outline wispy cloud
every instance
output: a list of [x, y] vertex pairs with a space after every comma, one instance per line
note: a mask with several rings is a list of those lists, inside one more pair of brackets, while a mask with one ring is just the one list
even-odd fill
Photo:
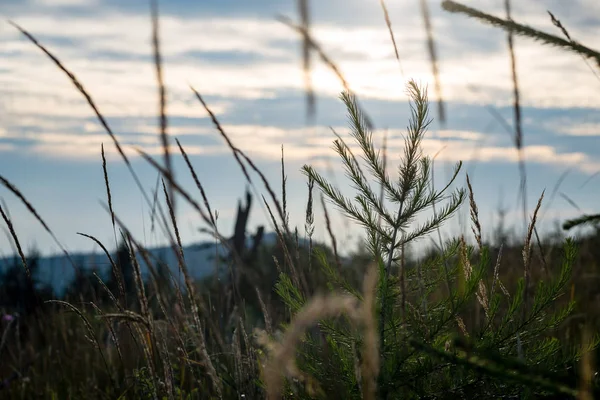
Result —
[[73, 6], [84, 7], [95, 6], [99, 4], [101, 0], [33, 0], [33, 5], [36, 5], [50, 7], [58, 7]]
[[[170, 90], [177, 94], [186, 93], [188, 82], [194, 82], [204, 94], [232, 97], [252, 97], [275, 96], [278, 90], [291, 89], [302, 90], [303, 84], [295, 47], [296, 37], [291, 30], [273, 19], [211, 18], [166, 15], [161, 20], [163, 49], [166, 62], [166, 79]], [[18, 18], [18, 22], [46, 41], [100, 98], [122, 98], [127, 104], [152, 92], [153, 76], [150, 55], [148, 17], [142, 13], [135, 14], [101, 10], [98, 6], [99, 13], [90, 15], [25, 15]], [[466, 19], [459, 27], [448, 18], [440, 20], [437, 31], [441, 54], [441, 78], [449, 101], [480, 103], [483, 99], [468, 88], [474, 85], [492, 94], [496, 104], [508, 104], [510, 100], [510, 76], [501, 32]], [[314, 26], [313, 31], [316, 38], [338, 63], [355, 90], [364, 96], [389, 100], [405, 99], [403, 82], [393, 55], [385, 26], [357, 26], [350, 30], [343, 26], [321, 23]], [[517, 54], [528, 54], [519, 58], [524, 105], [543, 107], [599, 106], [600, 102], [598, 87], [590, 84], [590, 71], [578, 57], [524, 39], [517, 41]], [[16, 89], [41, 87], [31, 91], [37, 94], [52, 83], [53, 93], [66, 97], [64, 81], [51, 64], [42, 62], [43, 56], [14, 33], [7, 33], [7, 46], [12, 56], [2, 64], [20, 84]], [[406, 76], [430, 83], [428, 64], [423, 48], [423, 33], [418, 19], [402, 16], [398, 35], [398, 45], [403, 54]], [[317, 65], [314, 71], [315, 88], [322, 95], [335, 96], [342, 88], [329, 70], [323, 65]], [[525, 20], [546, 21], [545, 26], [551, 26], [544, 15], [526, 15]], [[244, 68], [236, 60], [241, 54], [254, 55], [251, 61], [243, 60]], [[469, 32], [471, 38], [467, 43], [463, 39], [464, 32]], [[483, 35], [482, 40], [472, 40], [473, 35]], [[568, 69], [570, 80], [561, 79]], [[589, 31], [582, 40], [595, 37]], [[47, 76], [44, 83], [39, 82], [39, 76]], [[480, 46], [490, 41], [495, 45]]]
[[579, 125], [571, 126], [567, 126], [559, 130], [566, 135], [575, 136], [586, 136], [593, 137], [600, 136], [600, 123], [584, 123]]

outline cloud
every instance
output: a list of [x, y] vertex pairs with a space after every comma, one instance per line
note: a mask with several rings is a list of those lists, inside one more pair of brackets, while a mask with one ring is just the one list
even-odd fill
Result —
[[439, 130], [435, 132], [436, 136], [441, 138], [454, 139], [460, 139], [468, 141], [475, 141], [482, 140], [484, 137], [483, 133], [471, 131], [447, 130], [443, 130]]
[[[72, 87], [73, 93], [66, 93], [62, 96], [34, 89], [30, 92], [14, 94], [4, 101], [5, 111], [14, 120], [19, 120], [38, 117], [40, 119], [68, 118], [75, 120], [95, 116], [94, 112], [81, 95]], [[95, 102], [103, 116], [109, 118], [122, 117], [135, 118], [156, 116], [158, 112], [158, 95], [155, 89], [154, 93], [150, 93], [146, 96], [141, 96], [124, 94], [123, 96], [113, 93], [102, 93], [97, 96], [93, 96]], [[209, 115], [190, 91], [187, 99], [173, 99], [168, 95], [167, 111], [169, 116], [174, 117], [205, 118]], [[215, 115], [220, 115], [226, 112], [229, 102], [222, 101], [211, 103], [209, 107]]]
[[[304, 86], [299, 57], [299, 39], [293, 31], [274, 19], [240, 15], [224, 17], [168, 13], [161, 18], [161, 48], [164, 58], [171, 134], [188, 138], [213, 137], [220, 147], [210, 148], [205, 142], [192, 144], [197, 155], [225, 151], [222, 142], [189, 87], [190, 83], [204, 95], [236, 144], [256, 156], [267, 160], [279, 159], [282, 142], [290, 160], [316, 159], [331, 154], [331, 132], [324, 126], [331, 123], [325, 116], [314, 130], [291, 128], [281, 115], [285, 100], [301, 98]], [[77, 75], [117, 132], [122, 132], [126, 145], [145, 146], [150, 153], [160, 151], [156, 138], [157, 88], [150, 43], [150, 22], [147, 10], [118, 9], [113, 3], [99, 2], [86, 13], [22, 11], [15, 20], [42, 40]], [[12, 135], [2, 137], [3, 143], [43, 154], [80, 159], [97, 155], [99, 142], [108, 140], [87, 104], [68, 79], [41, 52], [11, 28], [0, 33], [4, 41], [0, 51], [0, 94], [4, 113], [3, 126]], [[380, 24], [360, 23], [350, 29], [336, 20], [317, 19], [312, 34], [337, 64], [360, 98], [405, 106], [405, 82], [413, 77], [424, 85], [433, 86], [422, 23], [412, 6], [396, 5], [393, 23], [405, 76], [400, 72], [379, 7], [375, 7]], [[461, 128], [477, 116], [459, 113], [463, 104], [506, 106], [512, 105], [512, 85], [504, 32], [463, 17], [434, 11], [434, 28], [440, 51], [440, 67], [444, 99], [457, 110]], [[517, 62], [523, 106], [538, 109], [554, 107], [600, 107], [599, 84], [580, 58], [520, 37], [516, 41]], [[489, 136], [471, 127], [463, 129], [449, 128], [430, 133], [422, 144], [432, 156], [442, 149], [441, 160], [517, 161], [513, 147], [502, 147]], [[598, 164], [595, 157], [570, 145], [559, 150], [557, 143], [534, 143], [525, 149], [529, 160], [546, 164], [580, 163], [580, 168], [588, 172]], [[334, 99], [343, 88], [336, 76], [322, 62], [315, 62], [312, 77], [318, 96]], [[515, 19], [545, 29], [554, 29], [541, 6], [522, 3], [515, 5]], [[593, 136], [593, 124], [579, 125], [573, 120], [563, 123], [563, 135]], [[262, 115], [261, 123], [252, 122], [259, 110], [249, 102], [243, 109], [235, 105], [242, 100], [262, 102], [266, 99], [276, 99]], [[388, 129], [390, 151], [401, 152], [401, 129]], [[490, 12], [503, 13], [498, 3], [487, 0], [474, 5]], [[595, 35], [588, 27], [573, 28], [574, 32], [584, 43]], [[336, 129], [348, 139], [346, 128], [337, 125]], [[560, 1], [547, 5], [561, 9]], [[541, 121], [527, 120], [532, 126]], [[436, 93], [429, 91], [433, 102]]]
[[[335, 137], [331, 129], [338, 133], [357, 155], [361, 153], [347, 126], [324, 126], [293, 128], [282, 126], [254, 124], [230, 124], [222, 122], [222, 127], [234, 145], [247, 153], [250, 157], [268, 161], [280, 160], [282, 144], [286, 159], [292, 162], [306, 163], [325, 158], [329, 159], [338, 158], [331, 146]], [[110, 142], [110, 138], [93, 119], [74, 121], [65, 116], [61, 119], [49, 119], [36, 115], [23, 119], [14, 129], [0, 131], [0, 140], [9, 143], [13, 148], [17, 142], [19, 147], [39, 155], [77, 160], [97, 160], [100, 144]], [[520, 158], [513, 145], [503, 146], [495, 144], [493, 139], [476, 130], [444, 129], [429, 131], [422, 142], [423, 151], [431, 157], [436, 156], [439, 161], [454, 162], [465, 161], [516, 163]], [[170, 136], [186, 138], [184, 145], [191, 155], [229, 154], [230, 150], [216, 129], [205, 118], [203, 124], [182, 124], [182, 120], [173, 118], [168, 129]], [[157, 125], [148, 121], [138, 121], [134, 118], [124, 118], [115, 125], [118, 138], [131, 158], [139, 156], [133, 148], [140, 148], [150, 154], [162, 154], [162, 146], [159, 139]], [[570, 165], [582, 171], [590, 173], [600, 169], [600, 161], [594, 157], [581, 151], [559, 151], [551, 145], [532, 144], [524, 147], [526, 161], [549, 165]], [[398, 162], [403, 152], [405, 129], [377, 129], [372, 134], [377, 147], [385, 134], [388, 138], [388, 161]], [[118, 156], [112, 153], [111, 146], [106, 146], [108, 156]], [[179, 149], [173, 146], [173, 151], [178, 154]], [[574, 125], [573, 130], [581, 129]]]
[[576, 125], [564, 127], [559, 130], [562, 133], [571, 136], [582, 136], [591, 137], [600, 136], [600, 124], [596, 123], [585, 123]]
[[[232, 98], [276, 96], [278, 91], [288, 89], [302, 90], [304, 85], [298, 55], [298, 37], [288, 28], [273, 19], [252, 19], [240, 17], [191, 19], [186, 16], [168, 15], [161, 19], [161, 39], [167, 84], [172, 92], [183, 96], [188, 90], [188, 82], [194, 83], [202, 93]], [[151, 57], [149, 19], [147, 15], [116, 12], [98, 7], [98, 15], [24, 15], [17, 21], [51, 47], [77, 74], [96, 96], [128, 104], [153, 92], [155, 80]], [[393, 101], [406, 99], [404, 89], [406, 78], [414, 78], [426, 84], [432, 84], [431, 70], [424, 44], [424, 35], [420, 19], [403, 16], [395, 26], [405, 77], [400, 74], [385, 25], [356, 27], [350, 30], [343, 26], [325, 23], [315, 24], [313, 32], [316, 39], [337, 63], [353, 89], [362, 96]], [[445, 100], [479, 104], [487, 99], [475, 93], [468, 86], [477, 87], [492, 97], [496, 105], [507, 105], [512, 101], [512, 86], [504, 33], [479, 23], [446, 14], [436, 25], [440, 52], [440, 72]], [[520, 37], [515, 41], [523, 105], [542, 107], [596, 107], [600, 105], [600, 96], [590, 71], [579, 57]], [[52, 83], [53, 94], [65, 96], [66, 78], [57, 78], [60, 74], [50, 62], [43, 62], [38, 50], [27, 44], [14, 32], [6, 37], [13, 57], [3, 61], [17, 87], [24, 89]], [[336, 96], [342, 88], [334, 74], [321, 63], [315, 63], [313, 74], [314, 87], [321, 95]], [[544, 12], [543, 17], [527, 14], [526, 21], [545, 21], [545, 26], [551, 26]], [[251, 55], [251, 62], [234, 62], [240, 53]], [[39, 78], [42, 74], [49, 77], [43, 84]], [[586, 33], [581, 40], [595, 37], [590, 33]], [[454, 20], [463, 22], [459, 30], [455, 24]], [[569, 80], [563, 79], [568, 70]], [[533, 9], [523, 8], [530, 13]]]
[[86, 7], [95, 6], [99, 4], [100, 0], [34, 0], [33, 2], [35, 6], [56, 7], [63, 7], [67, 6], [71, 7], [73, 6], [82, 7]]
[[[37, 143], [31, 146], [30, 151], [38, 156], [62, 159], [68, 158], [74, 161], [87, 162], [98, 162], [100, 153], [99, 143], [96, 147], [90, 145], [84, 146], [79, 145], [70, 141], [64, 142], [51, 141]], [[138, 149], [151, 156], [161, 156], [165, 153], [161, 144], [139, 144], [135, 146], [129, 145], [123, 145], [122, 148], [126, 156], [131, 159], [140, 156]], [[188, 145], [184, 147], [186, 152], [189, 156], [198, 155], [218, 155], [225, 154], [227, 150], [221, 146], [212, 146], [212, 147]], [[105, 155], [108, 160], [120, 160], [121, 156], [113, 145], [105, 145]], [[175, 144], [168, 147], [171, 154], [179, 154], [179, 149]]]

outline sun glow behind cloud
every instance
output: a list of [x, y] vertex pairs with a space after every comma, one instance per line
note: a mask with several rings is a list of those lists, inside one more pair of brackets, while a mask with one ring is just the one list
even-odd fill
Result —
[[[304, 85], [298, 61], [297, 36], [278, 21], [229, 18], [192, 19], [165, 15], [161, 21], [162, 51], [166, 62], [165, 73], [174, 112], [184, 105], [180, 99], [189, 97], [189, 83], [194, 84], [203, 94], [235, 98], [262, 98], [287, 89], [302, 90]], [[18, 18], [18, 22], [42, 40], [49, 37], [48, 45], [80, 78], [101, 104], [106, 104], [108, 115], [121, 111], [133, 116], [154, 111], [150, 100], [156, 96], [155, 81], [149, 38], [149, 19], [143, 14], [132, 15], [107, 11], [87, 16], [55, 15], [31, 15]], [[431, 83], [429, 62], [423, 48], [424, 38], [418, 17], [397, 22], [396, 34], [405, 73], [403, 78], [391, 51], [388, 33], [384, 26], [347, 28], [334, 25], [320, 24], [314, 27], [313, 34], [340, 67], [352, 87], [362, 97], [389, 100], [405, 100], [404, 85], [407, 78], [414, 78], [426, 84]], [[511, 82], [502, 33], [469, 21], [461, 28], [476, 33], [486, 32], [497, 39], [498, 45], [482, 54], [480, 49], [453, 38], [456, 27], [442, 19], [438, 26], [443, 91], [446, 101], [480, 104], [488, 99], [470, 89], [491, 93], [496, 105], [511, 104]], [[516, 47], [518, 62], [523, 104], [538, 107], [596, 107], [600, 105], [599, 82], [594, 82], [586, 65], [578, 57], [520, 38]], [[3, 34], [3, 58], [0, 67], [5, 71], [0, 82], [10, 86], [15, 112], [23, 112], [24, 103], [38, 99], [29, 110], [44, 108], [49, 113], [60, 113], [78, 97], [64, 76], [36, 49], [15, 32], [6, 30]], [[320, 95], [336, 96], [343, 87], [323, 63], [317, 63], [312, 74], [315, 88]], [[84, 106], [73, 110], [74, 115], [85, 113]], [[561, 78], [568, 69], [569, 80]], [[594, 36], [588, 32], [582, 40]]]

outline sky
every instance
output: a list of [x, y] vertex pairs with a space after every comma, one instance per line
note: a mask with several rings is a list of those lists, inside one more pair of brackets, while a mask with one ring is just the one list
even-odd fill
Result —
[[[141, 243], [152, 246], [166, 243], [161, 232], [151, 230], [150, 210], [111, 141], [84, 100], [64, 74], [46, 56], [7, 22], [11, 20], [30, 32], [72, 71], [87, 89], [123, 145], [147, 192], [154, 190], [158, 174], [134, 149], [140, 148], [163, 163], [158, 124], [158, 92], [152, 56], [150, 6], [147, 0], [3, 0], [0, 6], [0, 175], [19, 187], [69, 252], [97, 251], [96, 245], [76, 232], [89, 233], [114, 248], [114, 235], [110, 218], [102, 204], [107, 202], [99, 147], [104, 144], [115, 213]], [[281, 145], [284, 149], [290, 222], [303, 235], [308, 182], [299, 169], [309, 163], [351, 197], [354, 192], [332, 147], [332, 128], [353, 146], [340, 94], [343, 88], [335, 74], [313, 54], [311, 76], [317, 100], [315, 120], [307, 120], [300, 36], [277, 19], [278, 15], [298, 20], [296, 0], [159, 0], [161, 45], [167, 94], [168, 130], [172, 145], [177, 137], [189, 155], [214, 209], [218, 210], [220, 232], [232, 233], [237, 203], [248, 186], [230, 151], [189, 87], [199, 90], [235, 145], [254, 159], [281, 197]], [[505, 210], [506, 224], [521, 232], [524, 224], [517, 193], [519, 186], [518, 158], [510, 133], [491, 113], [498, 113], [513, 127], [511, 70], [505, 32], [466, 17], [445, 12], [438, 1], [428, 1], [439, 62], [441, 90], [447, 109], [446, 123], [439, 122], [424, 25], [417, 1], [387, 0], [387, 4], [401, 63], [397, 63], [379, 0], [310, 1], [312, 35], [339, 68], [373, 122], [376, 145], [388, 136], [388, 165], [393, 172], [403, 152], [403, 140], [410, 113], [406, 89], [409, 78], [428, 88], [433, 122], [422, 143], [424, 153], [435, 158], [435, 184], [440, 188], [456, 161], [465, 163], [454, 187], [465, 187], [468, 171], [480, 212], [484, 237], [490, 237], [499, 222], [498, 209]], [[600, 156], [600, 71], [592, 69], [581, 57], [517, 36], [515, 46], [523, 116], [524, 150], [527, 169], [527, 203], [530, 216], [541, 192], [546, 190], [539, 226], [548, 233], [567, 218], [598, 211]], [[592, 47], [600, 31], [600, 3], [594, 0], [526, 0], [513, 3], [513, 20], [560, 36], [545, 10], [553, 11], [575, 40]], [[0, 186], [0, 196], [23, 246], [49, 255], [59, 251], [58, 245], [11, 192]], [[206, 226], [194, 210], [179, 197], [176, 210], [184, 245], [208, 239], [198, 229]], [[329, 206], [334, 231], [344, 249], [353, 249], [363, 229]], [[253, 175], [254, 205], [248, 229], [264, 224], [272, 230], [259, 196], [268, 194], [257, 175]], [[177, 148], [173, 146], [175, 178], [200, 202], [199, 194]], [[467, 203], [442, 231], [444, 236], [470, 234]], [[465, 4], [504, 17], [503, 0], [463, 0]], [[317, 203], [315, 238], [327, 238], [322, 208]], [[14, 247], [2, 222], [0, 256], [10, 254]]]

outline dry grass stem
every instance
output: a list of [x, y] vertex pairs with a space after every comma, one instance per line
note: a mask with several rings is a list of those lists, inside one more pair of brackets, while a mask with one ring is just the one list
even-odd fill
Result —
[[441, 7], [448, 12], [466, 14], [470, 16], [484, 21], [492, 25], [499, 27], [508, 31], [511, 30], [521, 35], [536, 39], [548, 44], [551, 44], [581, 55], [593, 60], [600, 66], [600, 52], [579, 44], [579, 43], [566, 40], [553, 35], [542, 32], [525, 25], [519, 24], [511, 20], [505, 20], [482, 12], [451, 0], [444, 0]]
[[294, 365], [295, 353], [298, 344], [307, 330], [309, 328], [321, 319], [338, 316], [344, 314], [356, 323], [360, 322], [359, 314], [357, 311], [357, 302], [355, 297], [347, 295], [333, 295], [326, 297], [316, 296], [294, 317], [285, 334], [282, 343], [276, 346], [271, 357], [265, 366], [265, 380], [267, 392], [267, 399], [271, 400], [280, 399], [283, 382], [282, 370], [287, 375], [296, 376], [298, 373]]
[[133, 267], [133, 272], [134, 279], [136, 286], [137, 295], [138, 299], [141, 309], [142, 316], [147, 319], [147, 320], [150, 325], [151, 321], [148, 300], [145, 291], [145, 287], [143, 279], [141, 273], [141, 269], [137, 259], [131, 238], [131, 236], [127, 231], [125, 238], [127, 244], [127, 248], [129, 252], [129, 256]]
[[213, 124], [218, 131], [226, 142], [243, 173], [248, 182], [252, 182], [245, 165], [242, 162], [238, 154], [238, 148], [234, 145], [226, 134], [220, 123], [199, 92], [194, 88], [190, 86], [190, 88], [200, 102], [204, 109], [209, 115]]
[[[175, 208], [174, 210], [173, 200], [170, 195], [167, 191], [165, 184], [163, 180], [163, 190], [169, 214], [175, 235], [176, 243], [173, 247], [173, 251], [175, 252], [178, 262], [180, 272], [187, 269], [183, 251], [183, 248], [181, 240], [178, 226], [175, 214]], [[178, 284], [179, 286], [179, 279]], [[172, 187], [172, 185], [169, 186]]]
[[[111, 323], [108, 319], [104, 318], [105, 314], [100, 307], [98, 307], [95, 303], [91, 302], [90, 305], [94, 308], [101, 318], [105, 320], [107, 329], [109, 332], [118, 355], [121, 365], [124, 365], [124, 360], [119, 341], [118, 337]], [[98, 280], [103, 283], [101, 279], [97, 276]], [[108, 288], [105, 289], [108, 290]], [[114, 300], [114, 295], [113, 298]]]
[[351, 92], [349, 85], [347, 81], [337, 66], [327, 55], [322, 49], [320, 45], [316, 43], [310, 34], [303, 26], [299, 26], [293, 23], [289, 18], [282, 16], [281, 15], [278, 19], [283, 23], [291, 28], [300, 34], [303, 38], [306, 44], [307, 44], [315, 50], [321, 59], [334, 73], [338, 78], [346, 91]]
[[590, 333], [586, 328], [582, 334], [582, 341], [581, 350], [582, 356], [579, 363], [580, 377], [577, 400], [590, 400], [594, 399], [593, 390], [593, 382], [595, 374], [595, 367], [594, 352], [592, 348], [590, 348]]
[[84, 314], [76, 307], [70, 303], [65, 301], [59, 300], [48, 300], [47, 303], [53, 303], [61, 305], [66, 307], [75, 313], [82, 320], [87, 331], [89, 336], [88, 338], [94, 346], [98, 351], [102, 359], [108, 374], [112, 380], [113, 375], [107, 361], [101, 346], [97, 338], [93, 328], [90, 322]]
[[[34, 36], [14, 22], [10, 21], [8, 22], [17, 29], [29, 40], [45, 54], [60, 70], [66, 74], [79, 93], [82, 94], [88, 104], [93, 111], [101, 125], [111, 138], [119, 154], [124, 161], [129, 171], [148, 206], [154, 208], [138, 176], [135, 172], [129, 159], [124, 152], [116, 136], [91, 96], [73, 73], [65, 67], [63, 63], [43, 45], [37, 41]], [[70, 260], [70, 256], [50, 231], [49, 231], [59, 246]], [[162, 220], [166, 228], [166, 219], [161, 211]], [[44, 223], [46, 230], [50, 229]], [[74, 263], [71, 261], [72, 265], [77, 269]]]
[[283, 217], [284, 217], [283, 223], [286, 231], [289, 231], [289, 214], [287, 210], [287, 202], [286, 189], [287, 177], [285, 174], [284, 151], [284, 147], [282, 144], [281, 149], [281, 169], [282, 191]]
[[466, 326], [462, 317], [458, 316], [457, 315], [455, 319], [457, 323], [460, 330], [464, 336], [468, 338], [469, 336]]
[[495, 285], [497, 283], [504, 295], [510, 298], [510, 294], [506, 288], [503, 284], [499, 277], [500, 264], [501, 262], [504, 246], [504, 244], [501, 244], [499, 250], [496, 262], [495, 264], [493, 278], [490, 291], [490, 299], [492, 298], [495, 290]]
[[225, 132], [222, 126], [214, 114], [210, 109], [198, 91], [197, 92], [192, 86], [191, 89], [206, 111], [209, 115], [213, 124], [224, 139], [231, 150], [246, 179], [256, 192], [256, 188], [248, 172], [246, 165], [242, 162], [242, 158], [250, 167], [254, 171], [258, 174], [267, 190], [277, 209], [278, 214], [285, 228], [286, 235], [289, 236], [289, 232], [286, 222], [285, 224], [286, 218], [283, 209], [274, 191], [263, 173], [247, 155], [240, 149], [235, 146]]
[[537, 221], [537, 216], [541, 206], [544, 197], [544, 193], [543, 191], [538, 201], [532, 218], [528, 228], [522, 255], [523, 255], [525, 288], [524, 297], [523, 317], [524, 319], [528, 308], [529, 302], [529, 295], [530, 277], [531, 273], [530, 269], [531, 251], [532, 249], [531, 242], [533, 231]]
[[19, 240], [13, 225], [12, 222], [4, 211], [0, 205], [0, 214], [5, 222], [7, 226], [10, 233], [11, 238], [15, 245], [19, 255], [27, 277], [30, 284], [33, 289], [34, 286], [30, 269], [28, 265], [26, 257], [23, 251]]
[[[527, 179], [524, 156], [523, 149], [523, 135], [521, 117], [520, 94], [516, 64], [516, 58], [514, 50], [514, 38], [512, 30], [508, 29], [507, 38], [510, 60], [511, 73], [513, 88], [513, 102], [514, 126], [515, 126], [514, 133], [515, 137], [514, 142], [518, 152], [520, 177], [520, 187], [519, 194], [522, 200], [522, 210], [523, 220], [526, 225], [527, 217], [527, 197], [526, 193], [527, 183]], [[512, 21], [510, 0], [505, 0], [504, 2], [507, 21]]]
[[404, 73], [399, 55], [397, 44], [395, 38], [392, 27], [391, 22], [385, 1], [386, 0], [380, 0], [380, 4], [382, 8], [384, 15], [386, 25], [388, 29], [393, 46], [396, 58], [398, 62], [400, 69], [402, 77], [404, 78]]
[[[571, 43], [576, 44], [578, 43], [572, 38], [567, 30], [564, 26], [559, 19], [558, 19], [549, 11], [547, 11], [549, 15], [554, 26], [556, 26]], [[596, 70], [592, 67], [586, 58], [583, 55], [581, 56], [586, 65], [598, 80], [600, 80], [600, 76]]]
[[122, 309], [118, 301], [112, 292], [107, 286], [100, 276], [95, 272], [93, 272], [94, 277], [96, 278], [101, 287], [107, 294], [112, 302], [115, 306], [115, 307], [121, 311]]
[[268, 312], [268, 310], [262, 298], [260, 291], [257, 286], [256, 288], [255, 286], [255, 292], [256, 290], [258, 300], [260, 305], [264, 320], [265, 324], [265, 329], [268, 335], [274, 334], [273, 333], [272, 322]]
[[308, 293], [308, 287], [304, 279], [304, 275], [299, 274], [295, 264], [292, 258], [289, 248], [287, 244], [287, 240], [290, 236], [283, 233], [280, 229], [277, 223], [269, 205], [263, 195], [262, 199], [265, 206], [273, 224], [275, 228], [279, 243], [281, 246], [284, 254], [285, 260], [285, 265], [289, 267], [292, 277], [292, 279], [296, 287], [300, 287], [303, 293]]
[[104, 149], [103, 143], [101, 143], [101, 153], [103, 173], [107, 194], [108, 204], [111, 215], [111, 219], [113, 227], [113, 230], [115, 227], [114, 212], [113, 210], [112, 199], [109, 182], [107, 170], [107, 166]]
[[311, 74], [311, 52], [310, 54], [311, 47], [309, 39], [310, 35], [310, 21], [309, 4], [308, 0], [298, 0], [298, 9], [300, 16], [302, 29], [304, 33], [303, 38], [302, 51], [303, 69], [305, 88], [307, 96], [307, 117], [310, 118], [315, 116], [316, 107], [314, 90], [313, 88]]
[[[460, 252], [461, 260], [464, 269], [465, 279], [468, 280], [471, 278], [473, 272], [473, 268], [470, 262], [468, 252], [468, 248], [464, 237], [461, 237], [460, 242]], [[489, 302], [487, 294], [487, 290], [485, 284], [481, 278], [478, 283], [478, 289], [476, 293], [476, 297], [479, 303], [482, 307], [487, 317], [489, 318]]]
[[0, 183], [16, 196], [18, 197], [21, 202], [25, 205], [28, 210], [50, 235], [55, 243], [57, 244], [70, 263], [73, 268], [76, 275], [80, 274], [79, 268], [73, 260], [68, 252], [36, 210], [32, 205], [17, 187], [5, 178], [2, 176], [0, 176]]
[[[162, 58], [160, 50], [159, 29], [159, 23], [158, 0], [151, 0], [152, 27], [152, 43], [157, 84], [159, 95], [159, 129], [161, 141], [164, 152], [165, 168], [170, 177], [174, 177], [169, 147], [169, 139], [167, 131], [166, 100], [166, 91], [163, 77]], [[172, 187], [169, 187], [169, 193], [174, 209], [175, 207], [175, 197]]]
[[469, 193], [470, 214], [473, 225], [472, 230], [479, 248], [480, 252], [483, 250], [482, 235], [481, 227], [480, 223], [479, 218], [478, 208], [474, 198], [474, 194], [472, 186], [468, 174], [466, 174]]
[[200, 181], [196, 172], [191, 163], [187, 154], [184, 149], [181, 145], [178, 139], [175, 139], [177, 144], [184, 159], [192, 176], [197, 187], [200, 191], [204, 204], [208, 212], [209, 217], [211, 225], [212, 225], [213, 229], [217, 230], [216, 224], [210, 204], [203, 186]]
[[[109, 252], [103, 244], [96, 238], [94, 236], [78, 232], [77, 234], [88, 238], [92, 240], [99, 245], [108, 259], [112, 269], [113, 275], [117, 283], [122, 302], [122, 306], [124, 307], [126, 306], [125, 301], [125, 292], [122, 272], [120, 270], [117, 266]], [[114, 219], [114, 214], [111, 209], [111, 215]]]
[[368, 400], [373, 400], [376, 398], [377, 386], [377, 379], [379, 372], [379, 348], [377, 326], [377, 318], [375, 313], [377, 286], [379, 275], [379, 271], [375, 262], [369, 268], [363, 283], [363, 294], [362, 313], [363, 323], [365, 328], [361, 369], [363, 399]]
[[338, 268], [338, 273], [341, 273], [342, 268], [342, 264], [338, 252], [337, 241], [332, 228], [329, 213], [327, 209], [326, 204], [324, 200], [324, 196], [321, 194], [320, 198], [322, 207], [324, 212], [325, 219], [326, 225], [326, 229], [330, 238], [337, 268]]
[[313, 243], [312, 236], [313, 236], [315, 227], [314, 222], [313, 195], [314, 183], [314, 179], [310, 176], [307, 183], [308, 189], [308, 196], [305, 215], [305, 233], [308, 238], [308, 254], [311, 255], [308, 259], [308, 272], [312, 274], [312, 265]]
[[429, 10], [427, 0], [420, 0], [420, 6], [426, 32], [427, 38], [427, 47], [430, 58], [436, 93], [438, 100], [438, 116], [441, 124], [444, 124], [446, 120], [445, 113], [445, 107], [441, 87], [441, 83], [438, 65], [437, 55]]
[[[216, 371], [210, 359], [206, 350], [206, 345], [204, 335], [202, 331], [202, 325], [200, 321], [199, 310], [205, 308], [202, 302], [198, 302], [195, 290], [194, 285], [184, 262], [179, 265], [183, 268], [184, 279], [189, 302], [197, 336], [196, 340], [199, 347], [200, 355], [204, 357], [204, 363], [206, 367], [217, 392], [221, 393], [222, 388], [217, 376]], [[135, 242], [127, 229], [122, 223], [116, 215], [115, 218], [117, 223], [124, 231], [130, 242]], [[146, 262], [153, 276], [157, 275], [152, 269], [151, 264], [147, 260]], [[177, 189], [179, 188], [174, 182], [173, 186]], [[135, 246], [141, 249], [141, 246], [137, 245]], [[142, 250], [142, 256], [144, 256], [144, 252]], [[180, 253], [176, 252], [176, 256]], [[222, 342], [219, 343], [223, 346]]]
[[[242, 156], [242, 158], [246, 161], [253, 171], [258, 174], [265, 187], [276, 207], [278, 214], [284, 225], [284, 229], [287, 235], [290, 236], [289, 228], [286, 223], [286, 216], [280, 203], [274, 191], [268, 181], [266, 177], [262, 172], [248, 156], [241, 150], [237, 148], [237, 152]], [[249, 183], [253, 183], [250, 180]]]

